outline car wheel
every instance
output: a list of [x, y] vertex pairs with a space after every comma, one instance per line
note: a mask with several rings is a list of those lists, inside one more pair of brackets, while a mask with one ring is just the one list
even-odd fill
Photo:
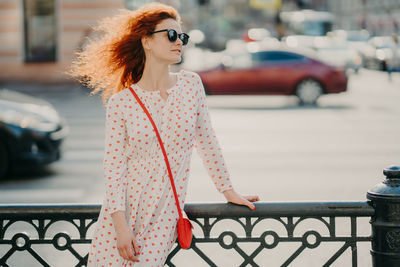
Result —
[[298, 98], [299, 98], [300, 102], [300, 104], [305, 105], [312, 105], [316, 104], [317, 99], [323, 94], [323, 89], [320, 83], [317, 81], [313, 79], [305, 79], [298, 83], [296, 87], [295, 93]]
[[4, 179], [9, 167], [9, 157], [8, 152], [5, 146], [0, 142], [0, 179], [0, 180]]

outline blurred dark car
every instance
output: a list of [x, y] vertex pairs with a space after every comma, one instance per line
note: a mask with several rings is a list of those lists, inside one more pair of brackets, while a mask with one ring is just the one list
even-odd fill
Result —
[[244, 52], [228, 56], [223, 57], [222, 63], [219, 67], [212, 69], [198, 72], [203, 82], [207, 94], [212, 95], [296, 95], [299, 99], [301, 104], [315, 104], [318, 98], [323, 94], [330, 94], [344, 92], [347, 90], [347, 85], [348, 79], [344, 68], [325, 64], [309, 53], [301, 53], [288, 48], [278, 47], [280, 48], [267, 49]]
[[60, 117], [51, 104], [44, 100], [25, 94], [5, 89], [0, 89], [0, 179], [5, 177], [16, 169], [21, 170], [29, 170], [30, 168], [37, 167], [59, 160], [62, 154], [62, 143], [68, 133], [69, 129], [64, 119]]

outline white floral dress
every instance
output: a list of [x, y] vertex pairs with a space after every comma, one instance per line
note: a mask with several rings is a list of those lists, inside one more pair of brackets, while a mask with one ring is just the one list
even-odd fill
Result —
[[[104, 169], [105, 193], [100, 214], [96, 223], [88, 258], [88, 266], [163, 266], [177, 236], [176, 224], [179, 217], [171, 184], [164, 158], [152, 124], [130, 90], [126, 88], [109, 98], [106, 109]], [[147, 108], [157, 127], [164, 145], [170, 164], [181, 208], [183, 210], [190, 170], [190, 164], [193, 145], [201, 157], [209, 175], [219, 192], [233, 188], [227, 168], [216, 136], [211, 124], [204, 88], [200, 76], [194, 72], [182, 70], [177, 73], [177, 83], [167, 90], [168, 98], [164, 101], [159, 91], [147, 91], [132, 83], [132, 88]], [[138, 262], [127, 261], [120, 256], [117, 249], [116, 234], [110, 214], [120, 210], [124, 211], [127, 221], [137, 239], [139, 249]]]

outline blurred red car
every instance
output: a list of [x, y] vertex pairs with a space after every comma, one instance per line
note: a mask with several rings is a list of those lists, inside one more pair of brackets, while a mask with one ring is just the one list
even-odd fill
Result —
[[347, 90], [347, 85], [348, 79], [344, 68], [325, 64], [312, 56], [282, 48], [258, 51], [256, 52], [243, 52], [232, 55], [222, 57], [222, 64], [218, 67], [214, 69], [198, 72], [203, 82], [207, 94], [212, 95], [296, 95], [299, 99], [301, 104], [315, 104], [318, 98], [323, 94], [341, 93]]

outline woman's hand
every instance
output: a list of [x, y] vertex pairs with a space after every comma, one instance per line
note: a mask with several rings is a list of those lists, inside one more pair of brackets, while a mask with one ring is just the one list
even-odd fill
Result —
[[223, 193], [227, 201], [233, 203], [241, 205], [245, 205], [254, 210], [255, 208], [254, 204], [250, 202], [252, 202], [259, 201], [259, 197], [256, 195], [246, 196], [242, 196], [239, 194], [233, 189], [229, 189], [224, 191], [223, 192]]
[[[110, 215], [112, 216], [117, 237], [117, 248], [120, 256], [127, 260], [139, 262], [138, 256], [139, 254], [139, 249], [137, 243], [136, 237], [135, 237], [133, 232], [128, 226], [125, 217], [124, 212], [118, 211]], [[133, 251], [135, 251], [136, 256], [134, 256]]]
[[[138, 258], [139, 252], [137, 241], [132, 231], [128, 229], [124, 230], [121, 230], [119, 234], [117, 234], [117, 246], [120, 256], [127, 260], [139, 262]], [[136, 256], [134, 256], [133, 251], [133, 247], [135, 252]]]

